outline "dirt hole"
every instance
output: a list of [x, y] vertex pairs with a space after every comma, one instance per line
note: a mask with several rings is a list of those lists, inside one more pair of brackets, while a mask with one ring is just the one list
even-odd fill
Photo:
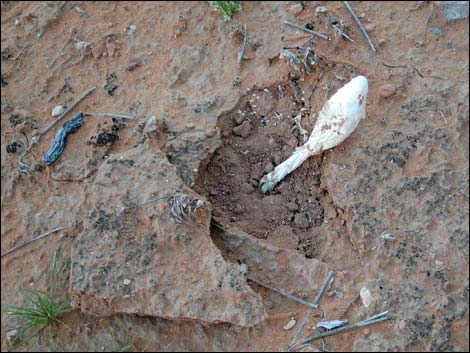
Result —
[[296, 147], [304, 143], [302, 135], [292, 119], [301, 113], [301, 126], [310, 134], [313, 127], [315, 116], [311, 116], [311, 111], [318, 112], [322, 105], [333, 93], [353, 76], [352, 71], [347, 66], [325, 65], [311, 75], [290, 79], [285, 83], [251, 91], [244, 95], [233, 110], [219, 117], [218, 125], [222, 133], [222, 143], [205, 167], [201, 167], [194, 187], [196, 191], [206, 196], [221, 214], [219, 216], [225, 221], [259, 238], [266, 239], [277, 246], [300, 251], [308, 258], [318, 257], [322, 249], [324, 241], [320, 232], [320, 228], [325, 218], [324, 201], [328, 202], [329, 195], [321, 184], [323, 156], [313, 156], [293, 173], [289, 175], [271, 193], [263, 194], [259, 191], [259, 181], [264, 174], [271, 171], [274, 167], [292, 154]]

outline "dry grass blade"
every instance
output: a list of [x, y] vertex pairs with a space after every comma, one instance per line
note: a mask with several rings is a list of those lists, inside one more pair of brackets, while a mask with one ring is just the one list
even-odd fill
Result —
[[183, 193], [176, 193], [170, 197], [169, 201], [171, 208], [171, 212], [174, 218], [176, 223], [179, 224], [186, 223], [184, 218], [192, 218], [199, 207], [203, 206], [205, 204], [204, 201], [198, 199], [194, 199]]

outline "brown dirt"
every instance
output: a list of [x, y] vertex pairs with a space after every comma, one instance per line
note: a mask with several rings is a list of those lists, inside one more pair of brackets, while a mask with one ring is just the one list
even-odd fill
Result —
[[[304, 2], [304, 11], [295, 16], [289, 12], [292, 2], [243, 2], [243, 10], [227, 23], [204, 2], [75, 2], [87, 14], [81, 15], [67, 2], [63, 10], [58, 9], [59, 2], [2, 2], [1, 179], [1, 252], [53, 228], [63, 226], [65, 230], [2, 258], [1, 307], [23, 304], [19, 291], [26, 288], [43, 289], [47, 288], [47, 249], [54, 250], [60, 242], [68, 256], [82, 233], [90, 199], [86, 191], [94, 184], [97, 172], [106, 160], [147, 142], [149, 159], [161, 147], [185, 184], [211, 201], [215, 214], [225, 222], [273, 245], [325, 263], [336, 275], [332, 287], [345, 293], [344, 299], [326, 295], [320, 304], [330, 320], [343, 316], [353, 322], [387, 309], [392, 319], [369, 328], [327, 338], [325, 342], [328, 350], [419, 351], [468, 351], [468, 253], [468, 164], [469, 152], [468, 53], [468, 19], [447, 22], [438, 6], [432, 2], [352, 2], [379, 50], [373, 54], [342, 2]], [[308, 310], [253, 285], [253, 289], [265, 299], [269, 316], [265, 322], [250, 328], [161, 318], [120, 315], [136, 340], [135, 349], [162, 350], [237, 350], [276, 351], [284, 349], [295, 332], [282, 330], [293, 315], [300, 322]], [[267, 195], [258, 192], [258, 180], [304, 142], [290, 119], [302, 113], [302, 126], [310, 133], [323, 102], [357, 73], [369, 79], [367, 117], [341, 146], [311, 158]], [[51, 111], [58, 103], [68, 106], [93, 85], [98, 89], [74, 111], [135, 115], [138, 119], [116, 129], [111, 119], [87, 118], [56, 163], [46, 168], [41, 161], [57, 129], [43, 136], [24, 159], [35, 170], [31, 177], [16, 169], [24, 143], [24, 134], [29, 138], [52, 121]], [[114, 318], [101, 318], [74, 311], [63, 318], [69, 328], [59, 327], [55, 339], [60, 351], [112, 350], [113, 335], [121, 334]], [[317, 30], [331, 35], [332, 42], [315, 38], [314, 48], [320, 60], [309, 72], [298, 72], [278, 54], [282, 48], [304, 46], [309, 37], [281, 23], [285, 18], [303, 24], [311, 22]], [[354, 43], [336, 38], [324, 14], [314, 14], [316, 6], [325, 5], [331, 14], [348, 22], [346, 29]], [[152, 114], [163, 121], [164, 134], [153, 142], [143, 128]], [[82, 58], [72, 43], [65, 47], [52, 67], [51, 63], [72, 36], [97, 48]], [[238, 262], [221, 236], [213, 228], [211, 237], [227, 261]], [[246, 22], [249, 41], [242, 66], [236, 65], [243, 38], [240, 29]], [[357, 297], [361, 287], [368, 287], [375, 301], [366, 309]], [[2, 311], [2, 332], [17, 324]], [[385, 241], [379, 235], [384, 231], [397, 235], [397, 240]], [[307, 326], [306, 332], [311, 333], [315, 323], [323, 319], [317, 314]], [[141, 186], [133, 195], [147, 195], [155, 191]], [[118, 176], [128, 188], [132, 185], [124, 172]], [[93, 57], [116, 47], [114, 55]], [[300, 293], [311, 301], [317, 293]], [[49, 350], [47, 341], [35, 349]], [[8, 346], [2, 334], [2, 350]]]

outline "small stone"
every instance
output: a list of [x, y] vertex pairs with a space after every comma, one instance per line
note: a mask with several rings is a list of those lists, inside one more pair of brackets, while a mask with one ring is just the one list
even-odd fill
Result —
[[251, 123], [247, 120], [245, 120], [242, 124], [233, 128], [232, 132], [236, 135], [244, 138], [248, 137], [252, 128], [252, 127]]
[[15, 126], [15, 128], [16, 132], [21, 133], [25, 133], [29, 131], [30, 125], [25, 121], [24, 121]]
[[21, 108], [18, 108], [13, 111], [12, 115], [16, 116], [22, 120], [26, 120], [32, 118], [32, 113], [26, 110]]
[[205, 131], [205, 136], [208, 137], [213, 137], [216, 133], [216, 129], [214, 128], [210, 129]]
[[298, 228], [305, 229], [309, 227], [309, 222], [306, 216], [302, 213], [297, 213], [294, 217], [294, 223]]
[[57, 105], [59, 106], [54, 107], [51, 113], [51, 114], [53, 117], [58, 116], [62, 114], [64, 110], [64, 107], [61, 105]]
[[276, 165], [280, 164], [283, 160], [283, 154], [280, 152], [276, 152], [273, 156], [274, 161]]
[[240, 188], [240, 191], [247, 194], [252, 192], [256, 189], [251, 184], [247, 183], [243, 183]]
[[123, 283], [126, 287], [127, 286], [131, 283], [131, 280], [128, 279], [124, 279]]
[[386, 84], [384, 85], [383, 85], [379, 88], [378, 93], [380, 98], [388, 98], [394, 95], [396, 91], [396, 89], [394, 85], [390, 84]]
[[2, 99], [1, 104], [1, 113], [5, 113], [11, 111], [13, 108], [11, 101], [10, 101], [7, 99]]
[[15, 328], [14, 330], [8, 331], [6, 335], [6, 339], [8, 343], [9, 344], [13, 343], [17, 337], [19, 333]]
[[371, 333], [371, 330], [367, 328], [363, 330], [363, 336], [365, 337], [369, 337]]
[[406, 325], [406, 322], [404, 320], [400, 320], [398, 326], [399, 329], [401, 330], [405, 329]]
[[189, 124], [188, 122], [185, 126], [187, 127], [185, 128], [192, 129], [195, 127], [195, 124], [191, 122]]
[[375, 24], [370, 23], [368, 24], [367, 24], [363, 27], [367, 30], [365, 31], [371, 32], [375, 30]]
[[113, 57], [114, 54], [117, 48], [115, 44], [113, 43], [108, 43], [106, 46], [108, 54], [109, 57]]
[[368, 288], [367, 287], [363, 287], [360, 291], [360, 294], [363, 304], [366, 308], [370, 306], [374, 300]]
[[295, 3], [291, 5], [290, 4], [289, 11], [290, 13], [296, 16], [300, 14], [303, 10], [303, 6], [302, 3]]
[[233, 119], [237, 124], [241, 124], [245, 119], [245, 116], [242, 114], [238, 114], [233, 117]]
[[433, 27], [428, 30], [431, 33], [435, 34], [437, 36], [443, 36], [443, 31], [438, 27]]
[[96, 60], [97, 59], [103, 54], [104, 50], [105, 49], [101, 46], [95, 46], [97, 47], [93, 47], [93, 49], [91, 51], [92, 54], [94, 59]]
[[136, 68], [141, 65], [141, 63], [138, 59], [132, 58], [127, 62], [126, 67], [126, 71], [132, 71]]
[[137, 26], [133, 24], [129, 26], [127, 34], [130, 36], [132, 36], [137, 30]]
[[287, 330], [291, 330], [296, 324], [296, 320], [293, 316], [288, 323], [282, 328], [287, 331]]
[[265, 173], [269, 173], [270, 172], [274, 169], [274, 165], [270, 162], [268, 162], [265, 166], [264, 171]]
[[470, 17], [469, 16], [469, 1], [434, 1], [442, 10], [445, 17], [447, 21], [451, 21]]
[[315, 11], [315, 13], [324, 13], [328, 11], [326, 7], [324, 6], [318, 6]]
[[151, 116], [147, 121], [146, 125], [145, 130], [147, 133], [152, 133], [156, 132], [158, 128], [156, 116]]
[[298, 208], [297, 204], [293, 201], [292, 201], [288, 203], [287, 204], [286, 206], [289, 211], [293, 212], [297, 210]]

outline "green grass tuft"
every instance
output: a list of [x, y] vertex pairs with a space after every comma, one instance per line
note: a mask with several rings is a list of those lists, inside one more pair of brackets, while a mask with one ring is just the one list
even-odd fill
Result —
[[50, 328], [51, 340], [53, 336], [53, 327], [57, 324], [66, 325], [58, 319], [64, 314], [72, 310], [70, 306], [70, 300], [66, 298], [58, 299], [56, 294], [59, 277], [66, 264], [59, 266], [59, 262], [60, 246], [53, 256], [48, 252], [51, 267], [50, 274], [50, 287], [49, 291], [28, 290], [21, 293], [27, 304], [21, 307], [14, 306], [8, 307], [4, 310], [8, 316], [19, 319], [24, 322], [19, 326], [9, 330], [10, 331], [16, 330], [18, 333], [16, 341], [25, 342], [29, 341], [34, 337], [40, 342], [46, 330]]
[[242, 10], [241, 1], [209, 1], [210, 6], [214, 8], [220, 13], [224, 16], [224, 20], [226, 21], [230, 20], [232, 16], [235, 11], [240, 11]]

